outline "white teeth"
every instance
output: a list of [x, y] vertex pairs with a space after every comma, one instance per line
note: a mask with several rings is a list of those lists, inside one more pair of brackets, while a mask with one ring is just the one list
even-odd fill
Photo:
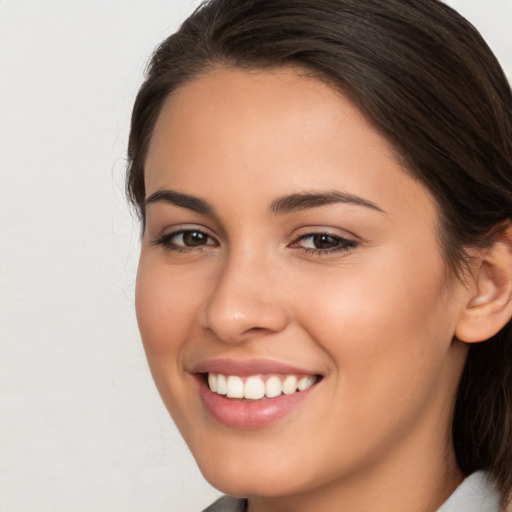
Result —
[[241, 378], [237, 376], [229, 376], [227, 379], [227, 396], [230, 398], [244, 398], [244, 384]]
[[217, 392], [217, 375], [213, 374], [214, 373], [209, 373], [208, 376], [208, 382], [210, 390], [214, 392]]
[[227, 392], [227, 381], [226, 376], [222, 375], [223, 374], [218, 374], [217, 379], [217, 388], [216, 393], [221, 395], [225, 395]]
[[280, 379], [276, 376], [272, 376], [266, 381], [265, 386], [265, 394], [268, 398], [272, 398], [280, 395], [282, 391], [282, 387]]
[[297, 383], [297, 378], [293, 375], [288, 375], [282, 385], [282, 389], [283, 393], [288, 395], [293, 393], [296, 391], [298, 382]]
[[298, 387], [299, 391], [302, 391], [310, 387], [314, 384], [315, 380], [316, 379], [312, 376], [306, 376], [301, 378], [298, 382]]
[[254, 377], [249, 377], [245, 383], [244, 390], [244, 398], [249, 399], [257, 400], [263, 398], [265, 395], [265, 384], [261, 378], [253, 376]]
[[259, 400], [265, 397], [270, 398], [278, 397], [282, 394], [288, 395], [305, 390], [312, 386], [316, 381], [316, 377], [311, 375], [299, 377], [295, 375], [288, 375], [285, 377], [280, 377], [276, 375], [272, 375], [266, 378], [256, 375], [242, 379], [241, 377], [232, 375], [228, 376], [221, 374], [209, 373], [207, 379], [210, 390], [220, 395], [226, 395], [230, 398], [243, 398], [251, 400]]

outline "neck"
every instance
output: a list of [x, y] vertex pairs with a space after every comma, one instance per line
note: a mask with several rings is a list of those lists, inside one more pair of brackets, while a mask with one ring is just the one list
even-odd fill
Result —
[[421, 446], [417, 445], [417, 436], [410, 434], [410, 442], [415, 444], [414, 456], [406, 442], [400, 452], [384, 458], [385, 462], [381, 464], [376, 463], [364, 467], [349, 476], [342, 476], [325, 486], [291, 496], [277, 497], [261, 497], [249, 498], [248, 512], [305, 512], [313, 510], [317, 512], [435, 512], [448, 498], [465, 477], [457, 465], [451, 441], [447, 442], [427, 438]]

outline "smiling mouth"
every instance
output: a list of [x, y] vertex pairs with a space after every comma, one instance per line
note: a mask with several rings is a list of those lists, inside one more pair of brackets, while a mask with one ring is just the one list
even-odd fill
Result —
[[257, 400], [262, 400], [278, 397], [282, 395], [290, 395], [304, 391], [319, 382], [323, 378], [319, 375], [255, 375], [242, 377], [235, 375], [226, 375], [219, 373], [209, 372], [203, 374], [205, 382], [212, 393], [234, 399]]

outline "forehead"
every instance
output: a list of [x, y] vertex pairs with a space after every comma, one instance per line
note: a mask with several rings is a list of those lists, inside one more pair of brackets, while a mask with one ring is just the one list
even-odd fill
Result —
[[431, 203], [427, 190], [404, 171], [392, 147], [365, 116], [338, 90], [293, 68], [268, 70], [215, 69], [180, 87], [166, 101], [155, 126], [147, 158], [145, 179], [147, 195], [166, 187], [197, 191], [197, 195], [221, 195], [229, 190], [242, 196], [241, 183], [248, 185], [252, 196], [258, 191], [266, 194], [291, 193], [305, 189], [342, 189], [353, 194], [364, 195], [371, 201], [381, 200], [395, 206], [406, 205], [408, 196], [417, 204], [418, 193], [422, 202]]

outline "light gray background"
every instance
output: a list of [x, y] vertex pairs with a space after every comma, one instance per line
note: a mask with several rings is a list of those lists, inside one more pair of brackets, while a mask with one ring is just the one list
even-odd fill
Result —
[[[0, 512], [198, 512], [219, 494], [204, 482], [159, 399], [146, 366], [133, 312], [133, 296], [138, 247], [138, 228], [129, 213], [124, 196], [124, 156], [132, 102], [142, 78], [142, 70], [152, 49], [183, 20], [198, 2], [190, 0], [0, 0], [0, 508]], [[448, 2], [467, 16], [483, 33], [511, 77], [512, 68], [512, 0], [452, 0]]]

